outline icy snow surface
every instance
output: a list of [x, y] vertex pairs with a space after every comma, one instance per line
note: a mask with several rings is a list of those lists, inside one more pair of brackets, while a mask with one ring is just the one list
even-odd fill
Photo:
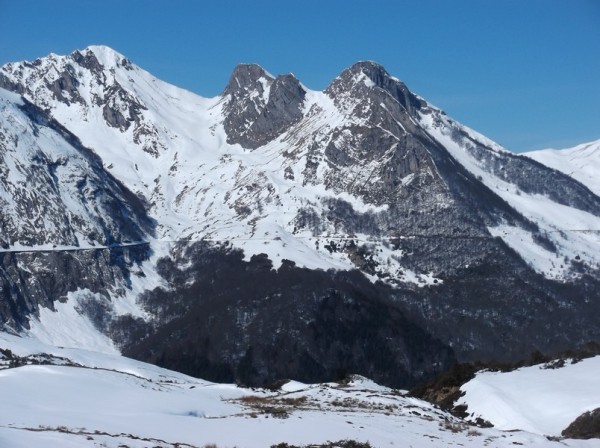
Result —
[[79, 290], [75, 292], [69, 293], [67, 301], [63, 303], [59, 302], [54, 303], [55, 311], [43, 307], [39, 308], [39, 318], [34, 317], [30, 319], [30, 334], [35, 336], [41, 341], [47, 344], [66, 347], [79, 348], [101, 352], [115, 354], [119, 353], [112, 340], [97, 329], [88, 317], [79, 312], [80, 300], [84, 300], [91, 296], [108, 301], [108, 299], [99, 294]]

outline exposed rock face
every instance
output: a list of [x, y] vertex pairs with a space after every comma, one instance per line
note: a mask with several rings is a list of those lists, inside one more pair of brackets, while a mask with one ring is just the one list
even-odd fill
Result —
[[4, 92], [0, 99], [0, 202], [2, 209], [0, 221], [0, 320], [15, 328], [28, 327], [28, 315], [37, 313], [39, 306], [52, 308], [55, 300], [66, 300], [68, 293], [81, 289], [107, 294], [127, 284], [131, 268], [147, 257], [147, 247], [140, 249], [102, 249], [76, 250], [95, 246], [106, 247], [128, 241], [142, 241], [152, 234], [154, 223], [146, 214], [144, 204], [103, 168], [101, 160], [90, 150], [84, 147], [77, 138], [35, 105]]
[[567, 427], [567, 428], [561, 432], [564, 437], [576, 439], [585, 439], [600, 438], [600, 408], [585, 413], [580, 416]]
[[303, 116], [302, 108], [306, 92], [297, 79], [291, 74], [284, 75], [274, 78], [257, 65], [251, 64], [245, 64], [237, 66], [223, 94], [226, 102], [224, 126], [227, 133], [229, 143], [238, 143], [247, 148], [257, 148], [279, 136], [293, 124], [299, 121]]
[[388, 94], [398, 104], [394, 106], [394, 102], [386, 101], [384, 104], [386, 108], [391, 105], [393, 107], [387, 110], [394, 110], [414, 116], [416, 112], [426, 105], [426, 102], [420, 99], [415, 95], [409, 91], [405, 84], [394, 78], [380, 65], [371, 61], [363, 61], [355, 64], [341, 73], [339, 77], [335, 79], [325, 91], [330, 96], [339, 104], [343, 104], [343, 99], [352, 96], [356, 98], [361, 98], [372, 94], [367, 90], [375, 87]]
[[4, 247], [18, 243], [26, 247], [37, 246], [48, 243], [77, 246], [82, 243], [107, 245], [120, 240], [141, 240], [152, 230], [152, 220], [146, 216], [143, 202], [128, 191], [124, 186], [102, 167], [102, 162], [93, 152], [83, 146], [78, 139], [37, 107], [27, 102], [18, 105], [6, 98], [0, 98], [2, 119], [0, 126], [0, 158], [2, 162], [0, 200], [3, 204], [1, 231]]
[[[103, 248], [95, 253], [5, 255], [0, 313], [7, 322], [25, 324], [38, 305], [50, 307], [78, 286], [110, 296], [140, 293], [137, 303], [144, 313], [115, 315], [105, 300], [86, 301], [85, 314], [128, 354], [212, 379], [261, 384], [283, 376], [312, 381], [330, 379], [345, 372], [357, 373], [403, 388], [446, 367], [453, 360], [521, 359], [533, 351], [563, 350], [600, 337], [600, 244], [593, 230], [600, 228], [600, 198], [574, 179], [508, 151], [458, 123], [416, 95], [374, 62], [359, 62], [340, 74], [323, 93], [308, 90], [292, 75], [272, 76], [255, 64], [238, 65], [221, 96], [207, 100], [159, 81], [107, 47], [93, 47], [70, 54], [0, 67], [0, 86], [22, 96], [21, 107], [2, 109], [28, 125], [4, 129], [0, 140], [5, 169], [0, 168], [2, 245], [6, 251], [43, 244], [121, 246], [124, 241], [148, 241], [148, 246]], [[57, 277], [71, 276], [51, 288], [41, 272], [50, 266]], [[34, 264], [31, 277], [21, 271]], [[82, 262], [81, 275], [71, 273]]]
[[[0, 253], [0, 316], [2, 323], [16, 329], [29, 328], [29, 318], [38, 314], [39, 306], [54, 310], [56, 301], [67, 301], [68, 293], [86, 289], [92, 293], [99, 293], [107, 297], [118, 297], [123, 294], [123, 289], [130, 285], [132, 272], [138, 269], [139, 264], [148, 257], [148, 246], [140, 247], [69, 251], [54, 250], [42, 252]], [[110, 307], [105, 318], [110, 321], [112, 317]], [[94, 310], [89, 310], [92, 315]]]
[[[39, 59], [31, 63], [8, 64], [3, 67], [0, 76], [0, 87], [20, 94], [44, 110], [56, 108], [56, 106], [79, 106], [81, 113], [77, 116], [78, 120], [88, 121], [90, 109], [95, 106], [101, 109], [103, 118], [108, 125], [124, 132], [133, 126], [133, 133], [144, 150], [155, 157], [162, 148], [162, 142], [152, 141], [148, 142], [139, 136], [157, 133], [154, 124], [143, 120], [142, 116], [147, 107], [118, 82], [115, 75], [117, 69], [126, 73], [132, 69], [131, 62], [107, 47], [92, 47], [96, 50], [77, 51], [66, 57], [51, 55], [46, 59]], [[21, 79], [22, 83], [15, 83], [15, 79]]]

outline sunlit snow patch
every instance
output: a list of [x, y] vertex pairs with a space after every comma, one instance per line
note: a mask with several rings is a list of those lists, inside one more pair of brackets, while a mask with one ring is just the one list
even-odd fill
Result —
[[568, 361], [563, 368], [546, 368], [542, 365], [523, 368], [508, 373], [498, 372], [479, 372], [474, 379], [463, 385], [461, 389], [465, 394], [457, 404], [466, 404], [471, 420], [480, 417], [491, 422], [495, 427], [505, 430], [524, 430], [539, 434], [557, 436], [572, 422], [583, 413], [600, 407], [600, 355], [572, 364]]

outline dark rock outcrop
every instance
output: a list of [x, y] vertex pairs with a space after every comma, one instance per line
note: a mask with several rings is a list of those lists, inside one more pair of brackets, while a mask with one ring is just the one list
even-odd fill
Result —
[[576, 419], [566, 428], [562, 432], [562, 436], [574, 439], [585, 439], [600, 438], [600, 407], [583, 414]]
[[302, 111], [303, 103], [306, 92], [297, 79], [291, 73], [273, 78], [257, 65], [253, 64], [243, 64], [236, 67], [226, 88], [223, 93], [224, 98], [228, 101], [225, 109], [226, 113], [224, 123], [229, 143], [238, 143], [245, 147], [254, 149], [274, 139], [302, 118]]

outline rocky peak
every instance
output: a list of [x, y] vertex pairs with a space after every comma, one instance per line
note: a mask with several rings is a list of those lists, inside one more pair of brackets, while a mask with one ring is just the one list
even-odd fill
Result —
[[254, 64], [243, 64], [236, 67], [224, 92], [224, 96], [230, 96], [225, 109], [226, 114], [224, 124], [228, 137], [228, 143], [238, 143], [245, 147], [254, 149], [272, 140], [302, 118], [302, 108], [306, 91], [294, 75], [286, 74], [274, 78], [258, 65]]
[[164, 147], [155, 123], [143, 113], [148, 109], [146, 102], [148, 95], [138, 88], [141, 80], [152, 79], [120, 53], [106, 46], [91, 46], [64, 56], [60, 56], [52, 54], [32, 62], [22, 62], [6, 65], [0, 68], [0, 87], [20, 94], [30, 102], [43, 109], [69, 116], [89, 123], [94, 115], [104, 120], [108, 126], [125, 132], [132, 128], [132, 144], [139, 145], [143, 151], [156, 157]]
[[274, 78], [261, 67], [256, 64], [238, 64], [235, 68], [225, 89], [222, 95], [231, 95], [232, 100], [237, 100], [247, 95], [252, 92], [257, 92], [260, 96], [264, 95]]
[[89, 69], [92, 73], [101, 73], [104, 67], [101, 65], [96, 56], [92, 51], [85, 51], [81, 52], [77, 50], [71, 54], [70, 57], [73, 61], [82, 67]]
[[277, 76], [271, 87], [268, 100], [265, 111], [269, 120], [279, 121], [282, 123], [290, 123], [294, 122], [302, 117], [302, 108], [306, 94], [306, 90], [292, 73]]
[[381, 64], [373, 61], [358, 61], [343, 72], [340, 76], [345, 76], [352, 75], [353, 77], [360, 74], [364, 75], [376, 85], [382, 88], [387, 79], [393, 78], [391, 76]]
[[81, 50], [77, 50], [66, 56], [51, 54], [43, 58], [39, 58], [32, 62], [27, 61], [9, 64], [0, 67], [0, 87], [23, 94], [30, 100], [43, 103], [44, 108], [52, 107], [50, 103], [53, 98], [68, 105], [75, 102], [84, 103], [79, 91], [79, 85], [83, 80], [82, 76], [86, 72], [90, 74], [100, 90], [107, 86], [115, 77], [116, 69], [134, 70], [133, 64], [121, 54], [106, 46], [90, 46]]
[[269, 103], [275, 103], [282, 102], [284, 105], [293, 103], [296, 105], [300, 105], [304, 100], [306, 93], [306, 91], [297, 78], [293, 74], [289, 73], [277, 77], [273, 82], [269, 98]]
[[373, 61], [359, 61], [341, 73], [330, 85], [325, 91], [330, 97], [335, 98], [348, 93], [358, 97], [373, 95], [373, 91], [383, 91], [390, 95], [396, 101], [401, 104], [406, 111], [413, 115], [415, 111], [421, 108], [425, 103], [410, 91], [404, 83], [389, 74], [383, 66]]

